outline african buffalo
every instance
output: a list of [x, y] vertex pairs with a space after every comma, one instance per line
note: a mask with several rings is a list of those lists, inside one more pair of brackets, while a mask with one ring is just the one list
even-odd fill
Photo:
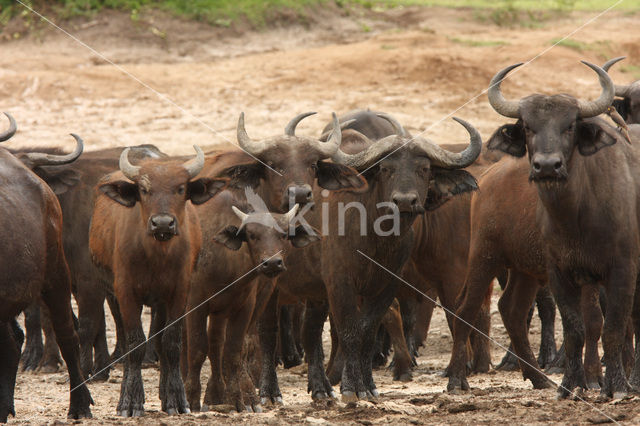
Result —
[[[333, 157], [334, 161], [355, 168], [367, 179], [368, 189], [360, 193], [339, 193], [328, 196], [329, 229], [322, 243], [322, 277], [326, 287], [332, 317], [336, 326], [341, 347], [345, 355], [345, 364], [342, 375], [341, 390], [343, 402], [354, 402], [359, 398], [376, 397], [378, 393], [372, 378], [371, 366], [373, 342], [382, 317], [393, 300], [398, 279], [391, 274], [398, 274], [410, 255], [413, 237], [412, 226], [416, 218], [425, 211], [434, 210], [456, 195], [476, 189], [475, 179], [468, 173], [459, 169], [469, 166], [480, 154], [482, 143], [480, 135], [469, 123], [456, 119], [471, 135], [470, 145], [463, 152], [454, 154], [423, 138], [412, 138], [396, 120], [385, 114], [379, 114], [393, 126], [395, 134], [374, 142], [366, 141], [367, 148], [354, 154], [348, 154], [340, 150]], [[394, 218], [394, 232], [381, 229], [381, 221], [390, 216]], [[339, 214], [345, 214], [344, 222], [351, 225], [341, 230]], [[364, 207], [350, 210], [343, 208], [349, 203]]]
[[[0, 148], [2, 163], [0, 194], [0, 216], [4, 222], [5, 235], [1, 249], [2, 257], [11, 261], [4, 262], [1, 273], [0, 294], [0, 368], [0, 421], [6, 422], [9, 414], [15, 415], [13, 397], [20, 352], [21, 334], [16, 328], [15, 317], [28, 306], [41, 298], [52, 314], [52, 322], [61, 351], [67, 365], [71, 390], [68, 417], [74, 419], [91, 417], [90, 405], [93, 401], [83, 380], [78, 361], [79, 353], [78, 338], [73, 326], [71, 303], [71, 286], [68, 268], [62, 246], [62, 214], [57, 198], [51, 189], [25, 165], [5, 148]], [[7, 114], [11, 124], [10, 129], [0, 134], [0, 142], [9, 139], [16, 131], [15, 121]], [[48, 154], [31, 153], [30, 158], [37, 162], [45, 163]], [[77, 151], [82, 152], [82, 140], [75, 135], [77, 143]]]
[[[606, 370], [601, 397], [618, 397], [627, 393], [631, 388], [623, 370], [622, 357], [626, 325], [633, 307], [640, 250], [640, 238], [638, 200], [640, 193], [640, 165], [637, 144], [627, 144], [616, 129], [596, 116], [606, 111], [614, 99], [615, 87], [606, 71], [594, 65], [583, 62], [598, 74], [602, 92], [596, 101], [581, 100], [565, 94], [549, 96], [534, 94], [517, 101], [506, 100], [500, 90], [500, 83], [507, 73], [521, 64], [509, 66], [495, 75], [491, 82], [488, 95], [492, 107], [501, 115], [517, 119], [517, 123], [504, 125], [497, 130], [488, 143], [490, 148], [497, 149], [516, 157], [528, 155], [530, 166], [528, 179], [534, 183], [538, 194], [536, 216], [545, 247], [549, 280], [562, 316], [567, 363], [559, 396], [567, 397], [575, 387], [587, 388], [581, 355], [584, 339], [584, 327], [580, 303], [583, 287], [600, 284], [605, 287], [609, 306], [604, 323], [603, 342]], [[640, 372], [637, 363], [630, 381], [635, 385], [640, 384]], [[632, 140], [639, 141], [640, 131], [633, 125]], [[634, 319], [640, 322], [640, 309], [634, 309]]]
[[[257, 277], [258, 283], [250, 284], [257, 279], [255, 274], [245, 275], [257, 266], [246, 250], [233, 254], [220, 245], [207, 244], [203, 247], [198, 267], [193, 276], [188, 304], [189, 308], [199, 306], [213, 294], [219, 294], [200, 309], [196, 309], [187, 319], [189, 358], [189, 365], [182, 365], [189, 402], [194, 409], [200, 408], [200, 390], [199, 375], [190, 365], [199, 366], [207, 355], [206, 337], [202, 325], [210, 318], [209, 342], [208, 349], [216, 362], [225, 364], [225, 374], [232, 374], [226, 384], [222, 375], [221, 364], [217, 364], [204, 396], [205, 405], [229, 403], [239, 409], [260, 410], [249, 376], [241, 366], [243, 339], [253, 319], [260, 316], [266, 305], [273, 297], [274, 280], [264, 277]], [[243, 113], [238, 122], [237, 134], [239, 145], [247, 152], [227, 151], [207, 159], [203, 176], [222, 176], [230, 178], [229, 188], [217, 199], [196, 209], [202, 223], [205, 241], [213, 241], [220, 229], [235, 219], [230, 206], [247, 204], [245, 187], [253, 188], [267, 210], [278, 213], [291, 202], [308, 208], [314, 200], [311, 189], [315, 182], [330, 190], [346, 188], [354, 184], [363, 184], [354, 171], [327, 161], [336, 151], [340, 143], [340, 131], [326, 143], [307, 137], [296, 135], [295, 130], [299, 122], [313, 113], [304, 113], [293, 118], [285, 128], [285, 134], [262, 140], [252, 140], [245, 130]], [[275, 358], [275, 351], [263, 348], [265, 366]], [[275, 347], [275, 339], [261, 339], [261, 344]], [[263, 367], [263, 375], [269, 370]], [[222, 292], [231, 283], [235, 284]]]
[[141, 347], [145, 341], [140, 318], [142, 304], [153, 304], [166, 326], [155, 341], [160, 358], [160, 375], [159, 394], [162, 404], [162, 410], [170, 414], [189, 412], [179, 367], [181, 335], [181, 319], [185, 309], [190, 279], [202, 244], [200, 222], [193, 206], [207, 202], [226, 186], [227, 179], [201, 178], [195, 179], [204, 166], [204, 153], [196, 146], [197, 157], [185, 163], [176, 160], [148, 159], [135, 166], [128, 159], [129, 149], [125, 149], [120, 156], [120, 171], [106, 176], [96, 186], [96, 201], [90, 228], [89, 245], [94, 262], [113, 273], [113, 288], [118, 301], [127, 339], [128, 349], [117, 414], [125, 417], [143, 415], [144, 393], [140, 368], [144, 353]]

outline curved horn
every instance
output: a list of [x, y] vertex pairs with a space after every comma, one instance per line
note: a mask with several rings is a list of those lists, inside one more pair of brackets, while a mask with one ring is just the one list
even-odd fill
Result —
[[[340, 123], [340, 128], [341, 130], [345, 130], [348, 126], [357, 121], [356, 119], [351, 119]], [[333, 128], [332, 126], [331, 130], [328, 130], [321, 134], [320, 139], [318, 139], [322, 142], [325, 142], [329, 136], [333, 133]]]
[[591, 68], [598, 74], [599, 80], [602, 90], [600, 97], [597, 100], [593, 101], [578, 100], [579, 112], [580, 117], [585, 118], [593, 117], [605, 112], [612, 103], [615, 96], [615, 90], [613, 82], [605, 70], [597, 66], [585, 61], [580, 61], [584, 64]]
[[290, 211], [283, 215], [283, 219], [285, 223], [285, 224], [289, 224], [294, 219], [296, 214], [297, 214], [299, 208], [299, 204], [295, 204]]
[[72, 133], [70, 134], [76, 141], [76, 147], [72, 153], [64, 155], [58, 155], [34, 152], [25, 154], [24, 157], [30, 160], [32, 167], [40, 166], [59, 165], [69, 164], [79, 158], [83, 151], [83, 140], [77, 135]]
[[187, 170], [190, 179], [192, 179], [199, 174], [202, 170], [204, 166], [205, 157], [203, 152], [197, 145], [193, 145], [197, 155], [194, 159], [188, 161], [182, 166]]
[[250, 139], [245, 129], [244, 118], [244, 112], [242, 112], [239, 118], [237, 128], [237, 138], [240, 148], [251, 155], [256, 156], [261, 154], [266, 148], [266, 143], [262, 142], [255, 142]]
[[495, 111], [504, 116], [512, 118], [520, 118], [519, 109], [519, 101], [507, 101], [502, 94], [500, 87], [502, 81], [510, 71], [522, 65], [524, 63], [518, 63], [505, 68], [497, 73], [491, 80], [487, 93], [489, 102]]
[[603, 64], [601, 68], [606, 71], [608, 72], [611, 66], [620, 61], [626, 58], [625, 56], [620, 56], [622, 57], [617, 57], [609, 60]]
[[407, 133], [403, 126], [393, 117], [391, 115], [384, 113], [377, 113], [376, 115], [379, 117], [384, 119], [390, 123], [394, 129], [394, 131], [398, 136], [402, 137], [406, 137]]
[[463, 168], [471, 164], [479, 156], [482, 146], [482, 140], [480, 134], [472, 125], [465, 121], [454, 117], [454, 120], [463, 125], [470, 135], [470, 142], [468, 147], [460, 153], [455, 153], [448, 151], [433, 143], [423, 139], [412, 139], [406, 142], [394, 135], [386, 137], [372, 144], [366, 149], [355, 154], [347, 154], [340, 150], [333, 156], [333, 161], [358, 169], [366, 168], [377, 161], [383, 156], [393, 152], [412, 142], [416, 143], [418, 147], [424, 151], [427, 156], [431, 159], [433, 165], [445, 168]]
[[244, 225], [244, 223], [249, 216], [249, 215], [241, 211], [241, 210], [234, 206], [232, 206], [232, 209], [233, 211], [236, 215], [242, 222]]
[[295, 136], [295, 130], [300, 121], [305, 118], [312, 115], [316, 114], [316, 112], [307, 112], [298, 115], [291, 120], [287, 125], [285, 128], [285, 135], [294, 136]]
[[481, 136], [474, 126], [464, 120], [456, 117], [451, 117], [466, 129], [470, 136], [469, 145], [462, 152], [456, 153], [446, 150], [436, 144], [419, 139], [415, 141], [425, 152], [431, 160], [433, 165], [445, 168], [463, 168], [468, 166], [474, 162], [481, 153], [482, 145], [482, 140]]
[[338, 151], [342, 141], [342, 132], [341, 127], [335, 112], [332, 113], [333, 128], [327, 141], [325, 142], [317, 142], [316, 146], [321, 156], [321, 159], [326, 158], [330, 158]]
[[133, 181], [139, 174], [140, 168], [139, 166], [135, 166], [130, 163], [128, 159], [128, 155], [131, 148], [127, 148], [122, 151], [119, 161], [119, 167], [122, 172], [124, 176]]
[[4, 113], [7, 117], [9, 119], [10, 125], [9, 129], [2, 133], [0, 133], [0, 143], [9, 139], [15, 134], [17, 130], [17, 126], [15, 120], [9, 113], [5, 112]]

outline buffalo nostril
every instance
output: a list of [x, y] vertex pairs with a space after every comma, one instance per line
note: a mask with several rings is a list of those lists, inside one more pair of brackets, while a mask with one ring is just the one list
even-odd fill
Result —
[[536, 172], [539, 172], [541, 170], [541, 166], [539, 162], [535, 161], [533, 163], [533, 167]]
[[276, 266], [279, 268], [281, 268], [283, 265], [283, 261], [280, 259], [279, 258], [276, 262]]
[[557, 170], [559, 170], [562, 166], [562, 162], [560, 161], [556, 161], [554, 165], [554, 169]]
[[413, 198], [411, 202], [411, 205], [414, 206], [417, 204], [417, 199], [415, 198]]

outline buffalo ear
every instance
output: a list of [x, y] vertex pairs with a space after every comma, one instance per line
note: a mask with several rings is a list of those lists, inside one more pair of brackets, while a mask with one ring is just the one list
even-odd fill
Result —
[[581, 155], [586, 156], [592, 155], [603, 148], [615, 144], [617, 140], [616, 135], [609, 133], [608, 129], [595, 122], [590, 121], [578, 120], [577, 125], [577, 137], [578, 149]]
[[424, 208], [428, 211], [434, 210], [442, 205], [451, 199], [456, 195], [477, 190], [477, 181], [470, 173], [464, 170], [457, 169], [451, 170], [434, 167], [431, 168], [431, 180]]
[[244, 189], [246, 187], [256, 188], [260, 183], [261, 179], [264, 179], [266, 166], [258, 162], [235, 165], [223, 170], [217, 176], [224, 177], [229, 177], [229, 187]]
[[223, 245], [229, 249], [236, 251], [240, 249], [242, 245], [242, 243], [246, 241], [246, 235], [243, 229], [239, 231], [236, 226], [227, 226], [214, 236], [214, 240], [218, 243]]
[[140, 200], [139, 196], [138, 185], [137, 184], [124, 181], [116, 181], [105, 184], [99, 185], [99, 190], [110, 198], [126, 207], [132, 207]]
[[290, 239], [292, 245], [297, 248], [305, 247], [310, 244], [318, 241], [321, 239], [319, 231], [315, 228], [311, 228], [312, 234], [308, 232], [308, 229], [304, 226], [297, 226], [294, 231], [294, 234], [287, 237]]
[[490, 138], [487, 143], [488, 150], [499, 150], [515, 157], [521, 157], [525, 155], [526, 151], [526, 139], [522, 120], [518, 120], [515, 124], [507, 124], [498, 128]]
[[323, 161], [317, 161], [317, 173], [318, 185], [323, 188], [330, 190], [357, 190], [359, 193], [367, 189], [367, 181], [353, 168], [340, 164]]
[[49, 187], [53, 190], [56, 195], [60, 195], [66, 192], [71, 188], [77, 185], [80, 181], [80, 174], [76, 171], [70, 169], [50, 172], [51, 169], [45, 169], [41, 167], [36, 167], [33, 171], [42, 179], [46, 182]]
[[227, 186], [229, 179], [219, 178], [201, 178], [194, 181], [190, 181], [188, 184], [188, 197], [194, 205], [202, 204], [209, 200]]

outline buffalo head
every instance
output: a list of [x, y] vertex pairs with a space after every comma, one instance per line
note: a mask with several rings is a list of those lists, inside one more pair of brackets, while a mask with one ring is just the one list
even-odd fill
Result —
[[111, 199], [127, 207], [132, 207], [140, 203], [141, 216], [147, 228], [147, 233], [159, 241], [167, 241], [179, 234], [180, 224], [184, 220], [186, 203], [189, 199], [194, 204], [201, 204], [209, 200], [226, 186], [227, 179], [215, 178], [202, 178], [193, 180], [202, 170], [204, 163], [204, 155], [200, 148], [194, 145], [197, 154], [196, 158], [185, 163], [151, 159], [143, 161], [139, 166], [132, 165], [129, 161], [128, 156], [130, 149], [125, 149], [120, 156], [120, 169], [122, 173], [129, 181], [122, 180], [103, 184], [99, 186], [99, 190], [106, 194]]
[[[400, 213], [412, 216], [437, 208], [456, 194], [476, 189], [475, 179], [467, 172], [459, 169], [469, 166], [480, 154], [482, 143], [480, 135], [472, 125], [458, 118], [453, 118], [464, 127], [471, 136], [469, 145], [461, 153], [453, 153], [442, 148], [438, 145], [421, 137], [411, 137], [403, 127], [392, 117], [379, 112], [378, 116], [390, 123], [394, 129], [394, 134], [373, 142], [361, 133], [360, 137], [366, 140], [364, 144], [367, 148], [353, 154], [348, 154], [339, 149], [333, 157], [335, 162], [360, 170], [370, 185], [375, 187], [378, 192], [377, 199], [394, 204]], [[359, 132], [349, 129], [351, 136]]]
[[535, 181], [558, 182], [566, 180], [569, 174], [569, 162], [576, 148], [581, 155], [587, 156], [595, 153], [602, 148], [614, 144], [617, 139], [611, 128], [598, 121], [588, 119], [606, 111], [613, 101], [614, 95], [614, 85], [607, 73], [598, 66], [582, 61], [598, 74], [602, 92], [596, 101], [584, 101], [565, 94], [551, 96], [534, 94], [517, 101], [506, 100], [501, 93], [500, 84], [509, 71], [521, 65], [517, 64], [506, 68], [495, 75], [491, 81], [488, 93], [490, 104], [497, 112], [504, 116], [519, 119], [516, 123], [502, 126], [494, 133], [488, 143], [489, 149], [498, 149], [518, 158], [528, 153], [531, 167], [530, 178]]
[[229, 176], [239, 187], [263, 185], [263, 193], [267, 194], [269, 207], [286, 212], [294, 204], [304, 205], [313, 202], [312, 186], [316, 180], [319, 186], [330, 190], [363, 188], [366, 184], [353, 169], [326, 161], [333, 156], [341, 143], [341, 133], [337, 118], [334, 113], [334, 129], [327, 141], [322, 142], [314, 138], [295, 135], [295, 128], [302, 119], [316, 113], [308, 112], [294, 117], [286, 127], [283, 135], [257, 141], [250, 139], [246, 131], [243, 112], [240, 116], [237, 128], [237, 136], [239, 147], [259, 160], [245, 164], [236, 165], [222, 172], [220, 176]]
[[269, 277], [273, 277], [286, 269], [284, 258], [288, 245], [298, 248], [304, 247], [311, 243], [320, 240], [319, 232], [310, 233], [306, 227], [302, 226], [295, 227], [290, 226], [300, 206], [296, 204], [287, 214], [279, 214], [267, 212], [257, 212], [245, 213], [233, 205], [232, 209], [241, 221], [240, 227], [230, 225], [221, 230], [215, 237], [215, 241], [232, 250], [239, 250], [244, 241], [247, 245], [252, 261], [259, 265], [259, 271]]

